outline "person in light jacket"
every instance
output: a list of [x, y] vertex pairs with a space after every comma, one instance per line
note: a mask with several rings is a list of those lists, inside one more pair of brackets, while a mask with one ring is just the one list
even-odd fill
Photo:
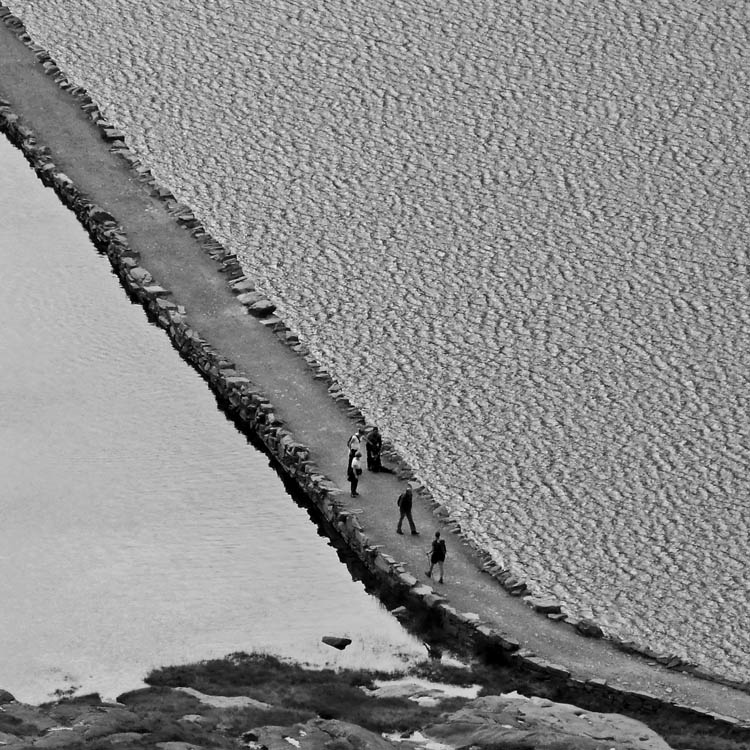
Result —
[[356, 451], [350, 462], [348, 469], [348, 479], [350, 483], [352, 497], [357, 497], [358, 495], [357, 489], [359, 477], [362, 473], [362, 468], [360, 459], [361, 457], [361, 452]]
[[348, 468], [351, 464], [352, 460], [357, 452], [360, 450], [361, 442], [364, 438], [365, 432], [364, 428], [360, 427], [357, 432], [351, 435], [347, 442], [347, 447], [349, 452], [347, 472], [348, 474]]

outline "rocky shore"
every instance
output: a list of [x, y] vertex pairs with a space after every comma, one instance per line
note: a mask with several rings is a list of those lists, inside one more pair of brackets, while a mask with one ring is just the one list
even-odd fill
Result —
[[158, 670], [148, 677], [149, 688], [123, 694], [114, 702], [104, 702], [95, 694], [37, 706], [18, 704], [9, 693], [0, 690], [0, 746], [12, 750], [23, 748], [50, 748], [112, 750], [189, 750], [247, 748], [254, 750], [366, 750], [475, 748], [559, 750], [668, 750], [670, 745], [644, 723], [621, 715], [592, 712], [541, 697], [527, 697], [517, 692], [497, 694], [490, 692], [502, 686], [500, 674], [483, 668], [465, 669], [422, 664], [409, 675], [388, 675], [355, 671], [310, 670], [266, 656], [237, 654], [222, 660]]

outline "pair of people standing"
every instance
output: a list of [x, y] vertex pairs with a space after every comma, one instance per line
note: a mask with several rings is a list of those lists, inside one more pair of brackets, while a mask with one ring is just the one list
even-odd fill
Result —
[[347, 470], [347, 477], [351, 486], [351, 495], [354, 497], [358, 496], [357, 487], [359, 479], [362, 473], [361, 459], [362, 455], [361, 448], [364, 441], [367, 458], [367, 469], [373, 472], [383, 471], [381, 459], [382, 438], [376, 425], [368, 433], [363, 426], [349, 438], [347, 445], [349, 452]]

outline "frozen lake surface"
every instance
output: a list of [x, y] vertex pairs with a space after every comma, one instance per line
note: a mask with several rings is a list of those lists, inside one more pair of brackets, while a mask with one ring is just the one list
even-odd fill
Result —
[[555, 594], [573, 614], [592, 616], [610, 632], [691, 658], [730, 676], [746, 678], [750, 659], [748, 540], [750, 306], [748, 276], [750, 117], [749, 20], [744, 5], [666, 0], [543, 1], [423, 0], [298, 2], [66, 0], [10, 0], [9, 5], [72, 78], [85, 85], [161, 180], [190, 205], [216, 237], [242, 254], [244, 264], [278, 304], [282, 315], [411, 461], [422, 478], [478, 542], [525, 575], [537, 591]]

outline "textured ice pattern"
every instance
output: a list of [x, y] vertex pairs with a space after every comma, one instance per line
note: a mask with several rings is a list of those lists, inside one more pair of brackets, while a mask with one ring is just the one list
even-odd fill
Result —
[[579, 614], [592, 615], [612, 632], [694, 659], [725, 674], [746, 679], [750, 656], [748, 543], [750, 309], [748, 305], [750, 50], [748, 5], [707, 0], [391, 0], [210, 0], [10, 0], [9, 4], [70, 75], [86, 86], [161, 180], [192, 206], [215, 236], [237, 251], [292, 325], [371, 418], [379, 423], [475, 539]]

